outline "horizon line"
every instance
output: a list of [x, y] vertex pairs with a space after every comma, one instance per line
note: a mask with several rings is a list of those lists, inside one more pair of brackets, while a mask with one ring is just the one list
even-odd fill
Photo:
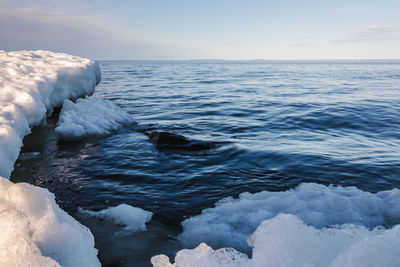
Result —
[[294, 61], [400, 61], [400, 58], [385, 59], [381, 58], [383, 59], [94, 59], [92, 60], [99, 61], [264, 61], [275, 62], [279, 61], [283, 62]]

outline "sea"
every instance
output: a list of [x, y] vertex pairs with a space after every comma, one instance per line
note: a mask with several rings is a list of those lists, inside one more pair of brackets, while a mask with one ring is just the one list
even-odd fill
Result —
[[[236, 198], [243, 192], [257, 193], [262, 191], [279, 192], [292, 189], [303, 183], [312, 183], [348, 187], [353, 186], [360, 190], [373, 193], [400, 187], [400, 61], [216, 61], [99, 61], [102, 73], [102, 80], [92, 97], [109, 100], [131, 115], [138, 124], [125, 127], [108, 136], [87, 138], [77, 141], [62, 141], [54, 132], [60, 111], [56, 109], [46, 122], [32, 129], [32, 133], [25, 137], [23, 147], [11, 178], [12, 182], [26, 182], [46, 188], [54, 193], [58, 204], [93, 233], [102, 266], [151, 266], [150, 257], [159, 254], [167, 254], [172, 260], [177, 251], [186, 248], [179, 239], [183, 221], [199, 214], [222, 199]], [[97, 211], [123, 203], [152, 212], [154, 216], [145, 231], [128, 235], [118, 235], [121, 226], [82, 214], [81, 209]], [[156, 131], [178, 135], [187, 139], [214, 145], [210, 149], [198, 150], [157, 147], [150, 139], [148, 133]]]

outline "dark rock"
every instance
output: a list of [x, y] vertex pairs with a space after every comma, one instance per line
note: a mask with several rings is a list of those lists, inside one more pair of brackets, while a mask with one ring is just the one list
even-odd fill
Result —
[[159, 149], [183, 150], [186, 151], [200, 151], [215, 148], [215, 144], [214, 143], [195, 140], [191, 140], [183, 136], [167, 132], [155, 131], [151, 132], [144, 132], [149, 137], [151, 142]]

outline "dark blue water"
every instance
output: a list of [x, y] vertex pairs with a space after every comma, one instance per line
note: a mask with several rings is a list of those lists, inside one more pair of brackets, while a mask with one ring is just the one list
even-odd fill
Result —
[[[180, 223], [183, 219], [197, 214], [220, 199], [244, 192], [282, 191], [304, 182], [353, 186], [366, 191], [374, 192], [400, 187], [400, 61], [376, 62], [270, 62], [266, 61], [166, 62], [101, 61], [102, 81], [93, 97], [110, 100], [132, 115], [139, 124], [135, 127], [126, 128], [108, 137], [87, 139], [77, 142], [60, 141], [54, 133], [57, 114], [50, 118], [47, 125], [35, 128], [31, 135], [25, 138], [23, 152], [40, 151], [40, 156], [19, 160], [12, 177], [13, 181], [27, 181], [47, 188], [55, 193], [59, 205], [90, 228], [94, 234], [102, 262], [111, 266], [149, 265], [149, 256], [161, 253], [172, 255], [181, 247], [176, 237], [181, 231]], [[77, 207], [93, 210], [102, 209], [124, 203], [154, 212], [154, 216], [147, 232], [117, 240], [111, 234], [118, 230], [80, 216]], [[143, 132], [152, 130], [165, 131], [197, 140], [215, 143], [215, 148], [203, 151], [158, 150]]]

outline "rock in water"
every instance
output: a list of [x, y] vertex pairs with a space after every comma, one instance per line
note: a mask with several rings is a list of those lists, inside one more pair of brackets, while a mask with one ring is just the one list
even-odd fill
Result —
[[186, 151], [200, 151], [215, 148], [215, 144], [210, 142], [206, 142], [195, 140], [190, 140], [183, 136], [167, 132], [158, 131], [154, 131], [149, 133], [144, 133], [149, 136], [151, 142], [159, 149], [183, 150]]

